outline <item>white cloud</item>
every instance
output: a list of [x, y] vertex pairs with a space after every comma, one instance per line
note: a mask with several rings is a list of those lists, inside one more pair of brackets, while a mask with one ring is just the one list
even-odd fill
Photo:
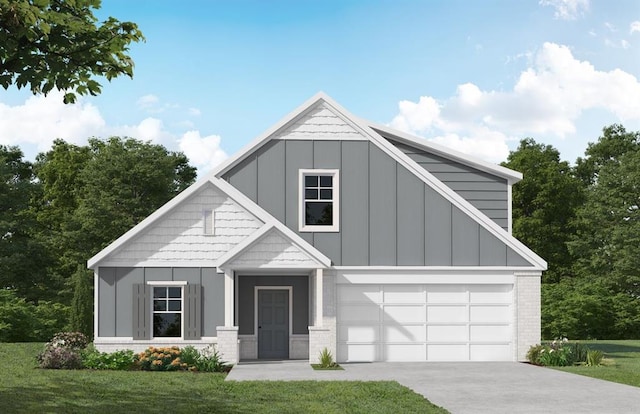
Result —
[[145, 109], [149, 108], [153, 106], [159, 102], [159, 98], [155, 95], [151, 94], [147, 94], [139, 98], [136, 103], [139, 108]]
[[615, 32], [617, 31], [616, 26], [609, 22], [604, 22], [604, 26], [611, 32]]
[[220, 147], [221, 137], [217, 135], [201, 136], [199, 131], [192, 130], [183, 134], [179, 141], [180, 150], [188, 157], [192, 164], [198, 168], [200, 177], [229, 157]]
[[640, 32], [640, 21], [635, 21], [630, 24], [630, 34], [632, 34], [635, 32]]
[[483, 91], [471, 82], [459, 86], [455, 95], [445, 100], [439, 101], [432, 97], [422, 96], [418, 102], [404, 101], [399, 102], [399, 114], [390, 122], [393, 127], [412, 133], [430, 136], [433, 140], [466, 153], [477, 155], [492, 161], [503, 160], [508, 153], [507, 142], [523, 136], [545, 134], [553, 135], [562, 138], [576, 131], [575, 123], [584, 111], [592, 109], [602, 109], [611, 113], [621, 120], [640, 120], [640, 82], [632, 75], [619, 69], [606, 72], [596, 70], [590, 62], [577, 60], [568, 47], [546, 42], [534, 56], [532, 64], [521, 73], [511, 91]]
[[188, 109], [188, 113], [193, 116], [200, 116], [201, 114], [201, 113], [200, 109], [192, 107]]
[[543, 6], [550, 6], [556, 9], [554, 15], [555, 19], [571, 20], [575, 19], [589, 10], [589, 0], [540, 0], [539, 4]]
[[54, 139], [60, 138], [73, 143], [84, 143], [88, 137], [105, 128], [105, 122], [97, 108], [89, 103], [83, 102], [81, 98], [77, 104], [63, 104], [63, 92], [53, 91], [47, 96], [40, 95], [27, 98], [23, 105], [11, 106], [0, 103], [0, 144], [11, 145], [32, 144], [40, 151], [49, 150]]
[[[193, 124], [188, 122], [189, 127], [182, 125], [175, 127], [179, 131], [191, 130], [185, 133], [170, 131], [162, 120], [155, 117], [147, 117], [136, 124], [126, 125], [108, 125], [97, 107], [80, 98], [76, 104], [63, 104], [62, 93], [53, 90], [48, 96], [31, 96], [22, 104], [11, 106], [0, 102], [0, 145], [17, 145], [23, 150], [26, 159], [33, 160], [38, 152], [44, 152], [50, 150], [54, 140], [58, 138], [80, 145], [86, 144], [89, 137], [106, 138], [112, 136], [126, 136], [163, 145], [171, 150], [183, 150], [193, 165], [207, 169], [216, 165], [227, 157], [226, 153], [220, 149], [220, 137], [213, 135], [200, 138], [200, 132], [193, 129]], [[141, 102], [153, 105], [154, 99], [148, 94]], [[140, 105], [141, 99], [136, 103]]]

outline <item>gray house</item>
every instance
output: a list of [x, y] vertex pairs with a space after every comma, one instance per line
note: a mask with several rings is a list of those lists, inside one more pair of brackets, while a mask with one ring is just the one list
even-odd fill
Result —
[[226, 360], [233, 362], [258, 359], [316, 359], [326, 346], [341, 361], [450, 361], [523, 360], [529, 346], [540, 341], [540, 276], [547, 263], [511, 235], [511, 187], [522, 178], [520, 173], [464, 155], [381, 125], [357, 118], [321, 92], [297, 109], [208, 176], [198, 181], [88, 261], [95, 274], [95, 344], [100, 350], [131, 349], [170, 345], [203, 347], [214, 342]]

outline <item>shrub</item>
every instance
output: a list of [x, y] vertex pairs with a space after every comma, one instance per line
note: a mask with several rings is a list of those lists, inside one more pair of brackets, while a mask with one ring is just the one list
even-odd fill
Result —
[[181, 357], [181, 352], [178, 346], [160, 348], [150, 347], [138, 355], [137, 358], [140, 368], [147, 371], [168, 371], [185, 370], [189, 368], [186, 363], [182, 362]]
[[82, 368], [82, 359], [81, 352], [88, 344], [88, 340], [86, 336], [78, 332], [59, 332], [45, 346], [45, 350], [36, 357], [41, 368], [54, 369], [77, 369]]
[[332, 354], [326, 347], [320, 352], [319, 363], [320, 368], [332, 368], [338, 365], [334, 362]]
[[85, 368], [100, 370], [132, 370], [136, 365], [136, 356], [134, 352], [130, 350], [121, 350], [110, 353], [104, 353], [100, 352], [91, 346], [82, 353], [82, 361]]
[[586, 362], [589, 349], [582, 344], [577, 342], [571, 343], [566, 338], [554, 340], [552, 343], [533, 345], [529, 350], [527, 354], [528, 361], [535, 365], [550, 366], [566, 366], [573, 365], [577, 363]]
[[545, 348], [544, 345], [538, 344], [530, 347], [529, 351], [527, 353], [526, 357], [529, 362], [536, 365], [541, 365], [540, 360], [540, 355], [541, 351]]
[[198, 371], [205, 372], [228, 372], [232, 366], [226, 362], [222, 360], [221, 356], [215, 345], [209, 345], [200, 352], [200, 356], [195, 366]]
[[50, 369], [78, 369], [82, 368], [82, 359], [79, 351], [63, 347], [47, 347], [42, 353], [38, 355], [38, 361], [41, 368]]
[[589, 366], [598, 366], [602, 364], [602, 361], [604, 357], [604, 353], [602, 351], [598, 350], [590, 350], [587, 352], [586, 359], [586, 364]]

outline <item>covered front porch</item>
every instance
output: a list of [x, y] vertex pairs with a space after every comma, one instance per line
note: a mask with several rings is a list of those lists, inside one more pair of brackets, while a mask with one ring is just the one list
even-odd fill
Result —
[[298, 243], [278, 229], [269, 228], [226, 254], [220, 261], [218, 269], [224, 271], [224, 304], [224, 326], [217, 326], [218, 350], [226, 361], [233, 363], [252, 360], [280, 360], [295, 359], [316, 362], [320, 351], [326, 347], [335, 355], [336, 350], [335, 315], [327, 315], [324, 299], [334, 297], [334, 280], [326, 280], [332, 277], [325, 274], [331, 262], [311, 246]]

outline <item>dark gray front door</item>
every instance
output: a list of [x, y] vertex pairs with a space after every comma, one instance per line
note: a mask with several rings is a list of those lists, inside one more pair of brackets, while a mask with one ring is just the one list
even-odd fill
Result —
[[258, 289], [258, 359], [287, 359], [289, 355], [289, 290]]

